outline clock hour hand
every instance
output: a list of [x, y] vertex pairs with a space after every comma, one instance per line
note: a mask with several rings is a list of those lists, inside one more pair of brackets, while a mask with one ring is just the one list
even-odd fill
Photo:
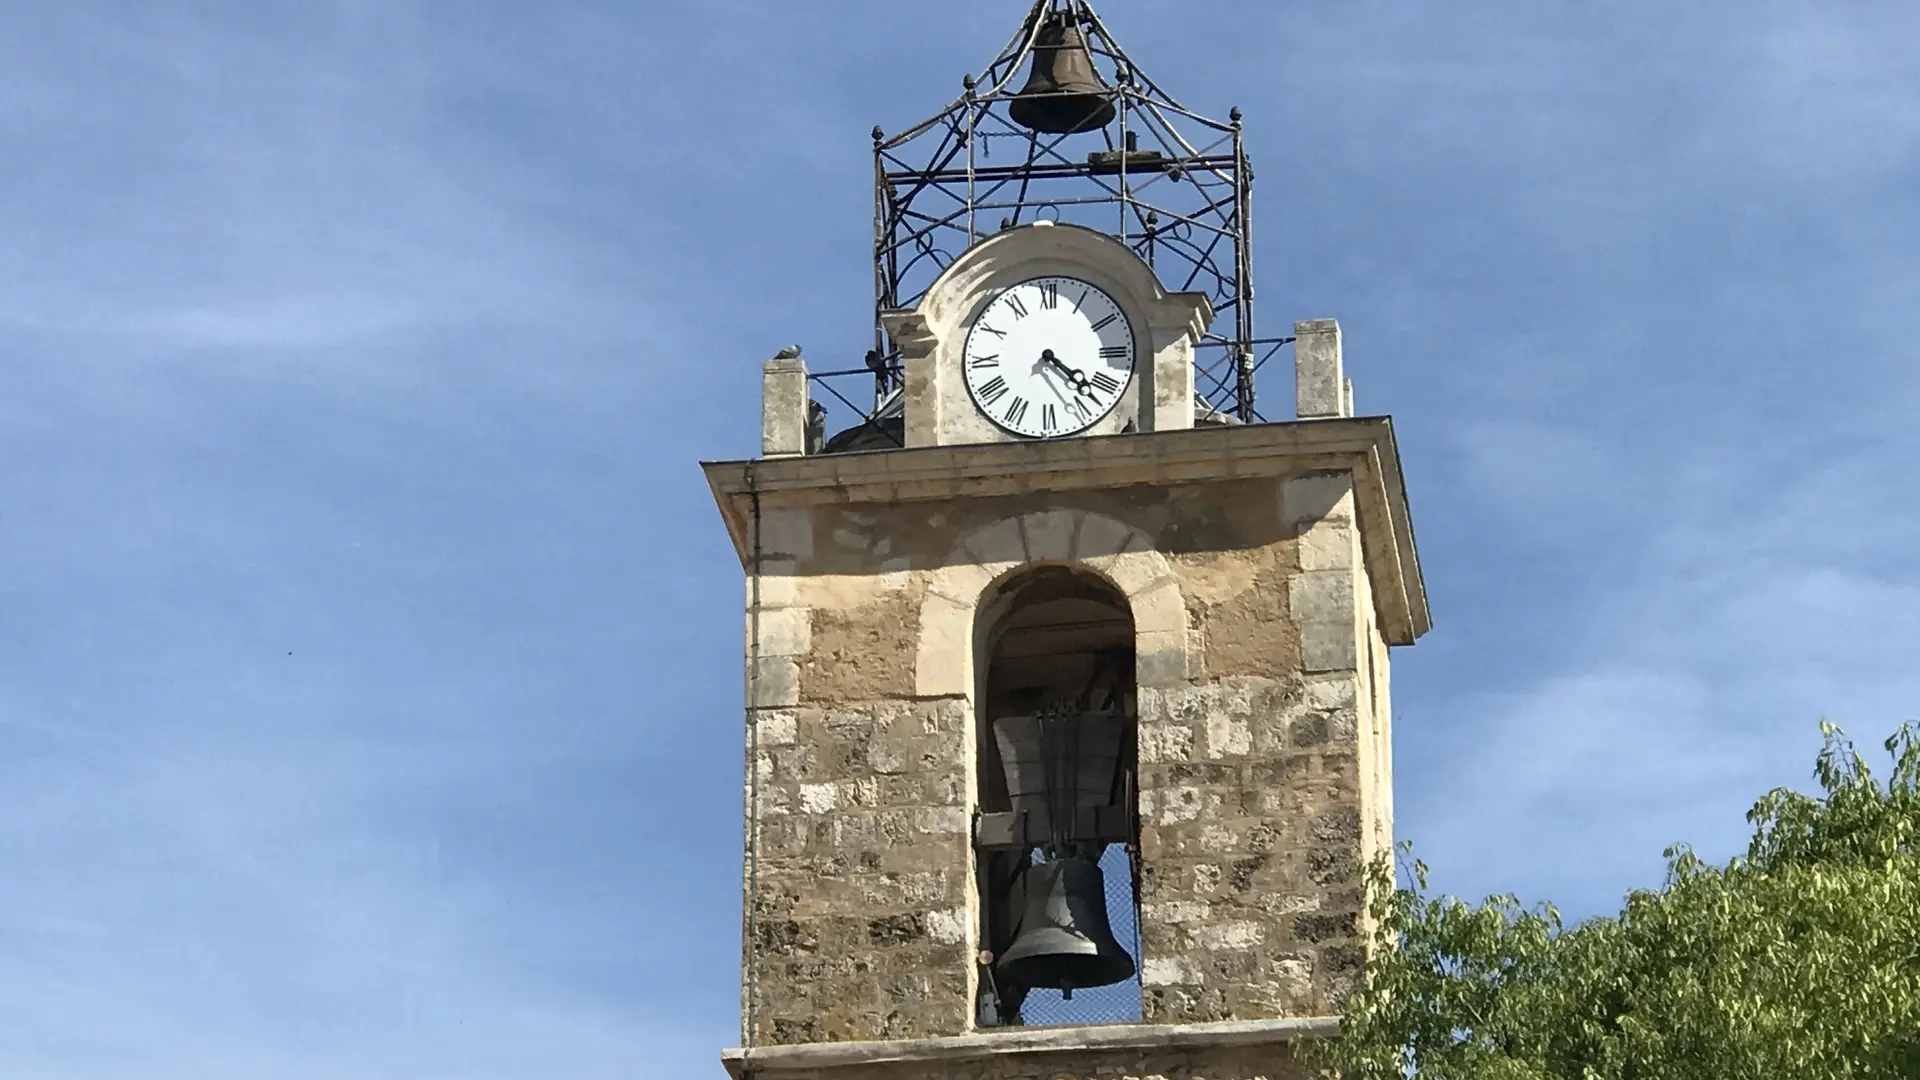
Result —
[[1043, 364], [1051, 364], [1067, 377], [1078, 392], [1092, 396], [1092, 391], [1088, 377], [1077, 369], [1070, 367], [1056, 357], [1051, 348], [1043, 351], [1041, 359]]

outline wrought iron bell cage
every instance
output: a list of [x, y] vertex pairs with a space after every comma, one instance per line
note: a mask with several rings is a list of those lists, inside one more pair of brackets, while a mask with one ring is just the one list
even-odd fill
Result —
[[[881, 322], [883, 312], [914, 307], [951, 260], [988, 233], [1043, 218], [1085, 225], [1116, 236], [1149, 263], [1169, 290], [1205, 292], [1216, 310], [1214, 324], [1195, 348], [1196, 405], [1216, 420], [1256, 421], [1254, 376], [1291, 338], [1260, 338], [1255, 331], [1251, 274], [1251, 166], [1246, 155], [1240, 111], [1234, 108], [1227, 123], [1211, 120], [1180, 105], [1126, 55], [1087, 0], [1037, 0], [1012, 40], [978, 77], [967, 76], [962, 94], [937, 114], [890, 137], [874, 128], [874, 350], [869, 356], [876, 415], [903, 383], [900, 356]], [[1055, 133], [1032, 126], [1037, 95], [1048, 91], [1047, 66], [1061, 63], [1061, 29], [1079, 32], [1064, 48], [1083, 48], [1094, 85], [1076, 85], [1096, 119], [1112, 114], [1104, 125]]]

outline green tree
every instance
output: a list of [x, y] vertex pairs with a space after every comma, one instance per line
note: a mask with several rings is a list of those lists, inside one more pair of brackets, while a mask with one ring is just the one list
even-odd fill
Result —
[[1920, 736], [1910, 724], [1885, 742], [1894, 769], [1882, 785], [1836, 727], [1822, 724], [1825, 745], [1816, 762], [1819, 797], [1778, 789], [1759, 799], [1747, 816], [1755, 831], [1747, 853], [1720, 866], [1706, 864], [1685, 847], [1670, 848], [1664, 887], [1630, 894], [1619, 914], [1565, 927], [1550, 904], [1525, 909], [1509, 894], [1476, 906], [1427, 893], [1425, 865], [1411, 863], [1411, 888], [1397, 888], [1387, 859], [1373, 868], [1370, 906], [1377, 943], [1360, 985], [1349, 998], [1340, 1038], [1305, 1048], [1309, 1061], [1349, 1080], [1776, 1080], [1787, 1078], [1920, 1080]]

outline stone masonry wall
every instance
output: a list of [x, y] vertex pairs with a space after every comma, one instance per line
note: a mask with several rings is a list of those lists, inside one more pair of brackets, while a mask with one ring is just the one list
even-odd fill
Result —
[[[1075, 520], [1120, 522], [1159, 555], [1186, 610], [1182, 664], [1143, 666], [1139, 685], [1145, 1010], [1149, 1023], [1333, 1014], [1359, 967], [1360, 864], [1385, 824], [1371, 690], [1363, 688], [1373, 632], [1353, 514], [1351, 477], [1331, 474], [1191, 487], [1150, 487], [878, 507], [775, 508], [764, 512], [760, 533], [763, 574], [749, 596], [750, 670], [752, 906], [746, 944], [750, 1046], [961, 1035], [972, 1027], [976, 937], [971, 820], [975, 728], [970, 694], [923, 695], [915, 676], [923, 601], [954, 582], [958, 538], [1042, 512], [1070, 510]], [[1238, 1064], [1142, 1074], [1234, 1080], [1291, 1074]], [[1026, 1078], [1026, 1072], [889, 1073], [888, 1077]], [[1040, 541], [1015, 527], [1015, 559], [1041, 560]]]
[[1355, 938], [1363, 905], [1359, 874], [1360, 821], [1353, 680], [1343, 676], [1286, 679], [1232, 678], [1195, 687], [1141, 691], [1142, 939], [1146, 1021], [1174, 1024], [1335, 1014], [1363, 959]]
[[968, 1018], [968, 793], [963, 765], [970, 712], [963, 700], [847, 703], [838, 708], [800, 707], [759, 713], [759, 863], [751, 929], [758, 1044], [906, 1038], [965, 1030]]

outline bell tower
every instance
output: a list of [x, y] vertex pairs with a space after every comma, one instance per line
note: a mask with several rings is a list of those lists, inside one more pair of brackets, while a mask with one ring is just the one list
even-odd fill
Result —
[[[703, 465], [745, 573], [746, 749], [742, 1042], [722, 1062], [740, 1080], [1051, 1080], [1060, 1076], [1304, 1077], [1291, 1047], [1332, 1033], [1365, 956], [1363, 865], [1392, 844], [1388, 649], [1413, 643], [1430, 625], [1391, 419], [1356, 415], [1335, 321], [1297, 321], [1287, 337], [1260, 337], [1252, 315], [1249, 169], [1238, 116], [1219, 124], [1180, 106], [1132, 63], [1085, 0], [1037, 0], [1008, 47], [941, 113], [890, 138], [876, 129], [874, 347], [854, 370], [812, 372], [796, 347], [765, 363], [760, 456]], [[1254, 384], [1292, 355], [1293, 416], [1268, 418]]]

